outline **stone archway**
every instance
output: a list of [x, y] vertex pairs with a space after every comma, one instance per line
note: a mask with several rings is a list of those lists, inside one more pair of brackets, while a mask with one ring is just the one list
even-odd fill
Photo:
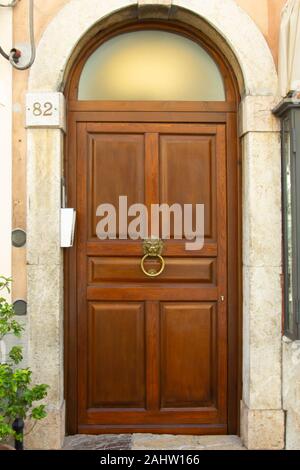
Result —
[[[243, 150], [243, 380], [243, 398], [241, 418], [242, 434], [245, 444], [250, 448], [283, 448], [284, 416], [281, 407], [281, 291], [280, 284], [281, 260], [280, 152], [278, 124], [272, 115], [271, 110], [276, 100], [277, 76], [271, 53], [262, 34], [246, 13], [239, 8], [233, 0], [158, 0], [154, 1], [118, 0], [106, 1], [92, 0], [87, 3], [79, 0], [70, 0], [51, 22], [44, 33], [38, 47], [36, 61], [31, 71], [28, 92], [33, 93], [59, 93], [64, 88], [64, 81], [77, 48], [98, 29], [127, 16], [139, 14], [138, 6], [149, 5], [142, 11], [149, 16], [170, 15], [203, 31], [212, 38], [230, 62], [238, 78], [242, 100], [240, 114], [240, 134]], [[64, 435], [63, 348], [63, 257], [59, 245], [60, 223], [60, 191], [62, 168], [64, 122], [60, 120], [55, 126], [40, 128], [28, 125], [27, 185], [28, 191], [28, 252], [29, 361], [35, 376], [50, 385], [49, 402], [49, 414], [47, 420], [30, 438], [32, 447], [59, 448]], [[62, 41], [61, 31], [67, 33]], [[62, 94], [59, 105], [63, 108]]]

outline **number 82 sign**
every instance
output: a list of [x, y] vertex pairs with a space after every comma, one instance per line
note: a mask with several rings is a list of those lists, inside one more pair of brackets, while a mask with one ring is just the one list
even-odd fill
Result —
[[26, 97], [26, 127], [29, 128], [59, 128], [65, 130], [65, 99], [62, 93], [28, 93]]
[[52, 116], [53, 114], [53, 104], [50, 102], [46, 102], [42, 104], [41, 102], [36, 102], [34, 103], [33, 104], [33, 108], [32, 113], [33, 111], [34, 116], [38, 117], [39, 116]]

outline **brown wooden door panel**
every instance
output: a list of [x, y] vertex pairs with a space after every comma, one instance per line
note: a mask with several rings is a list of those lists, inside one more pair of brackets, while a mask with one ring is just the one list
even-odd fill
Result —
[[220, 290], [217, 288], [199, 288], [199, 284], [188, 284], [184, 285], [177, 283], [154, 283], [144, 285], [138, 284], [134, 285], [130, 284], [120, 284], [116, 287], [109, 283], [103, 283], [98, 287], [88, 287], [86, 291], [86, 298], [89, 300], [126, 300], [131, 301], [136, 300], [140, 301], [142, 300], [157, 301], [161, 300], [168, 301], [174, 300], [183, 301], [218, 301], [221, 294], [219, 294]]
[[205, 204], [205, 239], [211, 241], [215, 241], [216, 237], [216, 165], [215, 136], [191, 135], [164, 135], [160, 137], [160, 203], [166, 203], [170, 205], [177, 203], [181, 205], [183, 210], [183, 204], [193, 204], [193, 220], [195, 220], [195, 210], [196, 204]]
[[178, 303], [162, 303], [161, 308], [161, 408], [189, 408], [216, 407], [217, 344], [216, 339], [216, 306], [212, 303]]
[[[145, 190], [144, 145], [144, 136], [140, 134], [122, 134], [113, 133], [109, 134], [88, 134], [88, 144], [89, 148], [88, 157], [88, 163], [89, 169], [87, 194], [88, 198], [89, 216], [89, 238], [98, 240], [96, 233], [97, 220], [96, 215], [97, 208], [101, 203], [111, 204], [118, 208], [119, 202], [119, 196], [126, 195], [128, 198], [128, 205], [145, 202], [145, 198], [144, 194]], [[117, 216], [117, 229], [116, 236], [120, 236], [119, 229], [119, 220]], [[127, 237], [127, 233], [121, 234]]]
[[157, 426], [158, 429], [159, 426], [190, 425], [213, 425], [222, 424], [226, 431], [226, 423], [220, 422], [220, 417], [215, 408], [203, 408], [201, 412], [196, 409], [191, 408], [184, 412], [178, 412], [178, 409], [174, 410], [162, 410], [158, 412], [131, 410], [122, 410], [116, 411], [111, 409], [101, 413], [98, 409], [88, 409], [84, 417], [84, 421], [80, 422], [80, 426], [85, 424], [90, 425], [104, 425], [119, 426], [122, 422], [125, 430], [127, 425], [136, 426]]
[[183, 124], [175, 123], [150, 123], [142, 122], [136, 123], [120, 122], [116, 123], [104, 122], [85, 122], [87, 133], [115, 133], [124, 134], [139, 133], [143, 135], [146, 133], [157, 133], [161, 135], [165, 134], [169, 135], [174, 134], [172, 135], [181, 134], [200, 135], [204, 136], [209, 135], [215, 135], [220, 124], [208, 124], [210, 125], [194, 123], [192, 124], [187, 123]]
[[96, 302], [89, 304], [88, 315], [88, 408], [145, 408], [146, 391], [145, 374], [145, 326], [144, 303], [127, 303], [123, 302], [107, 303]]
[[[76, 196], [78, 221], [76, 238], [77, 270], [78, 379], [77, 426], [78, 432], [130, 432], [136, 430], [212, 433], [227, 433], [227, 304], [221, 300], [227, 293], [227, 201], [225, 124], [136, 123], [114, 122], [105, 123], [89, 122], [77, 122]], [[165, 271], [159, 278], [149, 279], [141, 272], [142, 240], [99, 240], [96, 236], [96, 208], [102, 203], [117, 204], [119, 195], [127, 195], [129, 204], [143, 202], [149, 207], [154, 203], [205, 204], [205, 244], [201, 251], [185, 251], [185, 240], [165, 240], [163, 255], [166, 261]], [[147, 266], [156, 265], [151, 260]]]
[[[88, 258], [89, 285], [96, 285], [102, 282], [115, 282], [119, 283], [138, 282], [146, 283], [150, 285], [154, 281], [150, 278], [146, 278], [140, 267], [140, 257], [113, 257], [104, 256], [100, 257]], [[216, 282], [216, 274], [217, 264], [215, 259], [209, 258], [196, 258], [192, 259], [182, 258], [168, 258], [165, 270], [161, 275], [159, 279], [160, 283], [164, 282], [197, 283], [204, 284], [208, 286], [215, 286]], [[159, 266], [159, 262], [154, 257], [145, 263], [148, 270], [152, 268], [158, 270]]]
[[[90, 304], [90, 317], [89, 325], [91, 344], [89, 348], [89, 358], [92, 363], [87, 367], [95, 376], [89, 377], [89, 393], [86, 411], [82, 417], [84, 424], [117, 424], [125, 418], [127, 424], [189, 424], [210, 424], [225, 423], [226, 417], [222, 413], [222, 390], [226, 384], [219, 384], [219, 396], [217, 396], [217, 368], [222, 359], [218, 354], [218, 346], [216, 342], [217, 319], [216, 314], [216, 305], [212, 303], [176, 303], [148, 304], [147, 317], [148, 335], [142, 336], [145, 326], [143, 305], [135, 303], [112, 302], [104, 304], [100, 303]], [[153, 362], [160, 363], [160, 373], [156, 370], [155, 380], [157, 391], [150, 402], [148, 395], [146, 405], [145, 397], [144, 350], [156, 350], [157, 357], [152, 356]], [[155, 322], [151, 321], [153, 314], [159, 318], [159, 333], [155, 336]], [[148, 389], [151, 395], [150, 378], [148, 374]]]

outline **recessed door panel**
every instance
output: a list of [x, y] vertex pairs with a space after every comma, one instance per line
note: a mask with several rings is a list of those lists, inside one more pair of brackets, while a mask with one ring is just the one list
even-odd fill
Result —
[[119, 237], [119, 219], [118, 215], [119, 199], [120, 196], [126, 196], [127, 200], [128, 206], [135, 203], [144, 203], [144, 135], [140, 134], [121, 134], [113, 133], [109, 134], [103, 133], [90, 133], [88, 137], [88, 145], [89, 149], [88, 156], [89, 163], [88, 168], [88, 191], [87, 195], [89, 204], [89, 230], [90, 238], [97, 238], [96, 231], [98, 219], [96, 215], [97, 209], [101, 204], [111, 204], [116, 210], [116, 218], [117, 222], [115, 235]]
[[216, 322], [216, 305], [212, 303], [162, 303], [161, 309], [161, 408], [187, 408], [216, 407], [216, 385], [217, 363]]
[[116, 302], [112, 303], [94, 302], [89, 304], [88, 313], [88, 407], [101, 409], [112, 408], [128, 408], [137, 407], [144, 408], [146, 395], [145, 378], [145, 315], [143, 303], [136, 303]]
[[[129, 282], [152, 283], [152, 279], [146, 278], [141, 269], [139, 257], [107, 257], [101, 256], [89, 258], [88, 262], [89, 280], [89, 285], [98, 285], [104, 282]], [[168, 259], [168, 269], [162, 273], [159, 279], [160, 282], [176, 282], [184, 284], [191, 283], [198, 283], [209, 286], [215, 286], [216, 280], [216, 276], [217, 264], [215, 258], [198, 258], [190, 259], [177, 257]], [[147, 263], [148, 269], [158, 269], [160, 263], [155, 259], [150, 259]]]
[[196, 204], [203, 204], [205, 208], [205, 238], [216, 240], [216, 164], [215, 141], [215, 135], [208, 136], [196, 135], [168, 135], [160, 137], [160, 202], [170, 204], [180, 204], [184, 211], [184, 204], [191, 204], [193, 208], [192, 212], [193, 216], [193, 230], [195, 230], [195, 224]]

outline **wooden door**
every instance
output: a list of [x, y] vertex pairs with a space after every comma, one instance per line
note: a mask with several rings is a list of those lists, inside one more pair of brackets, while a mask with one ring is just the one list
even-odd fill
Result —
[[[83, 122], [82, 118], [75, 122], [69, 154], [77, 157], [69, 167], [75, 183], [70, 190], [72, 200], [76, 201], [78, 218], [76, 242], [68, 273], [69, 281], [77, 291], [67, 308], [71, 311], [68, 327], [77, 334], [75, 339], [68, 336], [69, 350], [73, 350], [77, 373], [75, 378], [69, 368], [68, 378], [76, 387], [72, 405], [77, 408], [76, 419], [76, 432], [87, 433], [116, 432], [227, 433], [228, 402], [227, 389], [228, 376], [227, 357], [227, 199], [226, 166], [226, 124], [201, 124], [110, 122]], [[165, 271], [157, 278], [148, 278], [141, 270], [140, 263], [143, 253], [141, 240], [98, 240], [96, 233], [96, 209], [100, 203], [110, 203], [118, 206], [119, 195], [128, 195], [128, 205], [141, 202], [149, 206], [153, 203], [205, 204], [205, 244], [201, 251], [186, 251], [185, 240], [165, 240], [163, 254], [166, 264]]]

